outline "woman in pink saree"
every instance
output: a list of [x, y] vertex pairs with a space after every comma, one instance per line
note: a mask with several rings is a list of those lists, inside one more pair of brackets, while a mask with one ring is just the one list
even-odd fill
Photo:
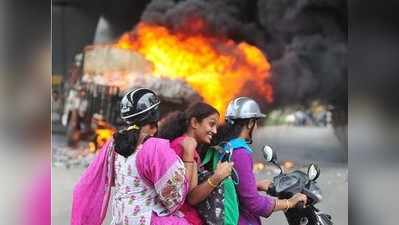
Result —
[[114, 134], [114, 138], [105, 145], [96, 158], [87, 169], [74, 189], [71, 225], [101, 225], [105, 217], [111, 193], [111, 186], [115, 187], [111, 205], [112, 219], [111, 225], [190, 225], [179, 210], [185, 199], [188, 189], [184, 164], [170, 147], [168, 140], [153, 137], [158, 130], [157, 123], [159, 119], [159, 100], [155, 93], [148, 89], [141, 88], [127, 93], [121, 100], [121, 117], [130, 126]]

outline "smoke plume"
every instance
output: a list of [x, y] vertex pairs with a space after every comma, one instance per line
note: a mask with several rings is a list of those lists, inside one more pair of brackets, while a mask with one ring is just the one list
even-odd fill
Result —
[[[142, 21], [166, 26], [174, 31], [192, 32], [197, 34], [227, 37], [239, 41], [245, 41], [262, 49], [272, 65], [272, 83], [274, 91], [274, 107], [300, 103], [305, 104], [313, 100], [320, 100], [326, 103], [341, 107], [346, 109], [347, 101], [347, 65], [346, 61], [347, 47], [347, 17], [345, 0], [265, 0], [251, 1], [229, 0], [189, 0], [185, 1], [163, 0], [152, 0], [142, 14]], [[201, 18], [206, 24], [193, 23], [197, 18]], [[250, 87], [243, 93], [255, 95], [257, 93], [250, 93]]]

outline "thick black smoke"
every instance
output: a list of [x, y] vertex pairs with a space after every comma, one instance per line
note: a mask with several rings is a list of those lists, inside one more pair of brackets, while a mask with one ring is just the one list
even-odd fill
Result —
[[[347, 65], [346, 61], [347, 47], [347, 23], [346, 0], [264, 0], [252, 1], [230, 0], [190, 0], [184, 1], [162, 0], [153, 0], [147, 7], [142, 16], [142, 21], [164, 25], [175, 31], [199, 32], [205, 35], [218, 35], [253, 44], [262, 49], [272, 65], [272, 83], [274, 91], [274, 107], [292, 104], [305, 104], [313, 100], [318, 100], [346, 109], [347, 101]], [[204, 27], [191, 26], [189, 22], [196, 18], [202, 18], [208, 26]]]
[[270, 38], [266, 50], [272, 61], [272, 82], [275, 92], [276, 104], [306, 103], [312, 100], [318, 99], [342, 108], [346, 109], [347, 103], [347, 23], [346, 0], [258, 0], [258, 17], [264, 31]]
[[[153, 0], [147, 7], [142, 16], [142, 21], [163, 25], [175, 31], [194, 32], [199, 32], [205, 35], [228, 37], [237, 40], [249, 40], [252, 42], [256, 41], [261, 42], [263, 39], [263, 34], [261, 29], [254, 22], [245, 22], [245, 14], [243, 13], [249, 10], [242, 10], [247, 7], [247, 3], [245, 1], [235, 0], [226, 1], [216, 0], [211, 1], [203, 0], [189, 0], [185, 1], [163, 0]], [[192, 26], [192, 21], [197, 18], [200, 18], [204, 20], [207, 26], [203, 27], [200, 29]]]

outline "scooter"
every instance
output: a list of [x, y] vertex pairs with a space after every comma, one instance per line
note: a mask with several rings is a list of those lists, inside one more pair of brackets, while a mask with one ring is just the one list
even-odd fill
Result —
[[266, 161], [276, 165], [280, 170], [280, 174], [273, 178], [273, 182], [267, 193], [280, 199], [288, 199], [297, 193], [301, 193], [307, 195], [307, 202], [305, 206], [302, 202], [298, 203], [295, 207], [290, 209], [285, 212], [285, 215], [289, 225], [333, 225], [331, 218], [331, 216], [320, 211], [320, 210], [314, 206], [322, 200], [322, 196], [320, 188], [318, 186], [316, 181], [320, 174], [320, 170], [318, 166], [314, 164], [310, 164], [308, 168], [307, 173], [297, 170], [287, 173], [286, 174], [277, 162], [277, 154], [270, 146], [266, 145], [263, 148], [263, 155]]

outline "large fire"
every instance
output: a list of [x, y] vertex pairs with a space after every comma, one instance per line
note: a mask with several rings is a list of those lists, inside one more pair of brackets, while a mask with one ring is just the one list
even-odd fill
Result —
[[[272, 102], [272, 88], [268, 81], [270, 77], [270, 64], [259, 49], [245, 42], [237, 43], [232, 40], [218, 37], [210, 37], [197, 32], [185, 33], [177, 31], [173, 32], [162, 26], [158, 25], [149, 24], [141, 22], [136, 27], [134, 31], [123, 35], [116, 44], [117, 48], [130, 49], [140, 53], [153, 64], [153, 75], [159, 77], [168, 77], [172, 79], [183, 79], [196, 91], [203, 97], [204, 101], [214, 106], [223, 115], [225, 109], [229, 101], [240, 94], [245, 85], [250, 82], [251, 93], [255, 92], [269, 102]], [[204, 26], [203, 21], [198, 21], [191, 25], [196, 29]]]

